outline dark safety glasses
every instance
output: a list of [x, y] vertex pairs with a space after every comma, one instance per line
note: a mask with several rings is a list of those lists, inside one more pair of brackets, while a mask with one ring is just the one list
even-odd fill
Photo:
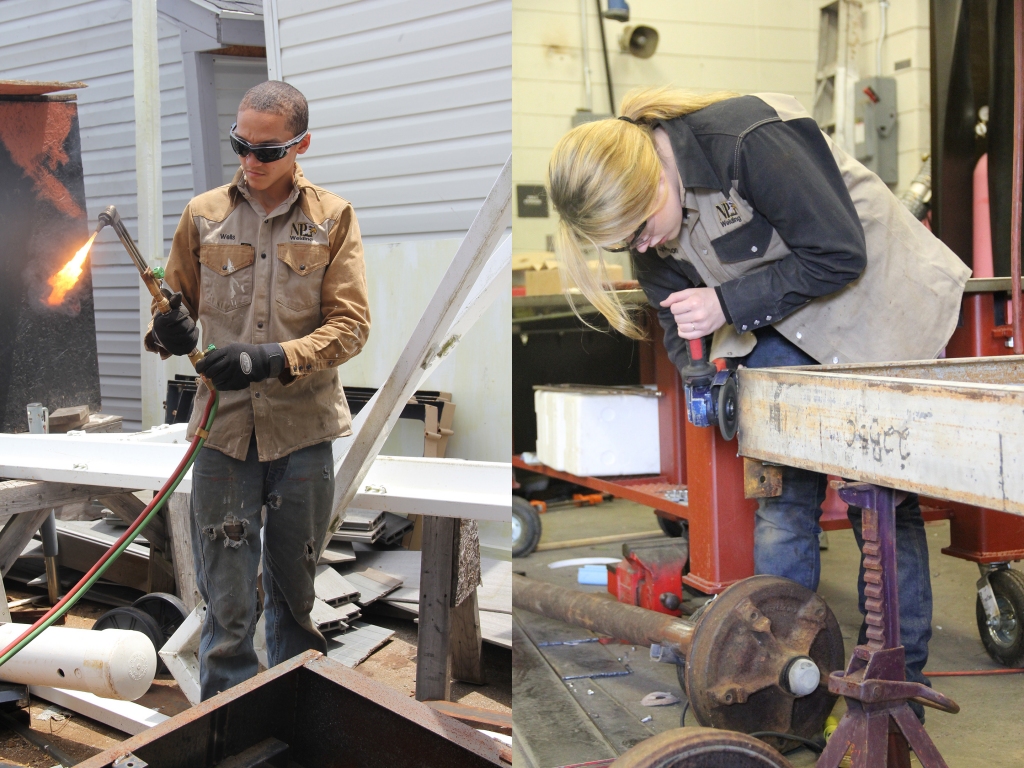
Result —
[[632, 249], [637, 242], [647, 225], [648, 220], [644, 220], [634, 232], [628, 240], [602, 247], [606, 251], [616, 253], [628, 251]]
[[230, 143], [233, 151], [240, 157], [245, 157], [251, 152], [260, 163], [270, 163], [284, 158], [289, 148], [299, 143], [309, 131], [304, 131], [299, 135], [284, 144], [276, 145], [261, 145], [255, 146], [240, 138], [234, 132], [238, 124], [233, 124], [229, 132]]

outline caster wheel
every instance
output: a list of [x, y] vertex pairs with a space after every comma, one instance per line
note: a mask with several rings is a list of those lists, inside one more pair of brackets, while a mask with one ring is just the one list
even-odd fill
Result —
[[188, 615], [188, 612], [184, 604], [177, 596], [168, 593], [154, 592], [143, 596], [134, 602], [132, 606], [148, 614], [156, 620], [161, 628], [164, 644], [171, 637]]
[[542, 526], [539, 515], [526, 499], [518, 496], [512, 496], [512, 521], [513, 557], [524, 557], [530, 554], [535, 550], [541, 536]]
[[688, 538], [688, 523], [685, 521], [669, 520], [656, 514], [656, 518], [659, 526], [666, 536], [674, 538], [684, 537]]
[[980, 636], [986, 650], [993, 660], [1008, 667], [1020, 668], [1024, 666], [1024, 576], [1021, 572], [1009, 569], [1001, 569], [990, 573], [989, 579], [1000, 613], [999, 624], [991, 627], [979, 596], [976, 603], [976, 615]]
[[[820, 734], [837, 698], [828, 691], [828, 674], [845, 666], [844, 646], [839, 623], [822, 598], [799, 584], [780, 577], [760, 575], [737, 582], [708, 604], [697, 618], [690, 650], [685, 660], [684, 685], [695, 717], [700, 725], [750, 734], [761, 731], [792, 733], [808, 739]], [[777, 749], [791, 747], [792, 742], [768, 736], [764, 740]]]
[[[93, 630], [117, 629], [137, 631], [147, 636], [157, 652], [163, 646], [164, 642], [163, 632], [158, 621], [148, 613], [135, 607], [117, 607], [102, 615], [93, 626]], [[157, 655], [157, 674], [168, 673], [167, 668]]]
[[640, 743], [625, 752], [612, 764], [611, 768], [792, 768], [792, 764], [773, 748], [759, 739], [740, 733], [710, 728], [686, 727], [663, 732]]

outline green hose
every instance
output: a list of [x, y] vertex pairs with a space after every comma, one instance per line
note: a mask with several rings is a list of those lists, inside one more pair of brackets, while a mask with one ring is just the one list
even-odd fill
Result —
[[[47, 628], [66, 614], [88, 591], [102, 576], [108, 568], [136, 538], [163, 506], [166, 500], [179, 484], [192, 465], [199, 451], [204, 445], [206, 438], [200, 435], [191, 448], [187, 460], [180, 470], [171, 479], [170, 484], [155, 503], [141, 523], [116, 549], [110, 557], [83, 583], [78, 584], [59, 604], [59, 608], [32, 627], [30, 631], [0, 656], [0, 667], [8, 661]], [[216, 416], [219, 404], [219, 392], [213, 391], [213, 401], [208, 416], [201, 429], [208, 434]]]

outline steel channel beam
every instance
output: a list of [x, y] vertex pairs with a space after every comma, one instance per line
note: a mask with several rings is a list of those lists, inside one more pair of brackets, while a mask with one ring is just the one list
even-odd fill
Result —
[[1024, 515], [1024, 385], [1024, 357], [950, 360], [765, 369], [739, 370], [739, 453], [746, 457], [802, 468], [966, 504]]
[[609, 595], [601, 593], [588, 593], [565, 588], [513, 574], [513, 607], [606, 635], [628, 643], [647, 646], [658, 644], [670, 648], [684, 657], [688, 653], [694, 629], [693, 624], [673, 616], [618, 602]]
[[[185, 424], [132, 435], [88, 433], [79, 435], [0, 435], [0, 477], [68, 483], [87, 491], [89, 486], [101, 486], [97, 490], [108, 494], [111, 489], [158, 490], [179, 462], [185, 449]], [[352, 503], [355, 507], [398, 512], [505, 521], [510, 520], [511, 465], [504, 463], [432, 458], [377, 456], [357, 490]], [[178, 487], [177, 492], [187, 493], [191, 486], [191, 471]]]

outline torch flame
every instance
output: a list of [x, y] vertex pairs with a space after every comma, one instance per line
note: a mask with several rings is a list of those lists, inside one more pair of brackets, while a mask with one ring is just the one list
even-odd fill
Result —
[[84, 269], [85, 260], [97, 234], [95, 231], [90, 238], [67, 264], [58, 272], [49, 279], [48, 283], [52, 288], [51, 293], [46, 302], [53, 307], [62, 303], [68, 291], [72, 289], [78, 281]]

